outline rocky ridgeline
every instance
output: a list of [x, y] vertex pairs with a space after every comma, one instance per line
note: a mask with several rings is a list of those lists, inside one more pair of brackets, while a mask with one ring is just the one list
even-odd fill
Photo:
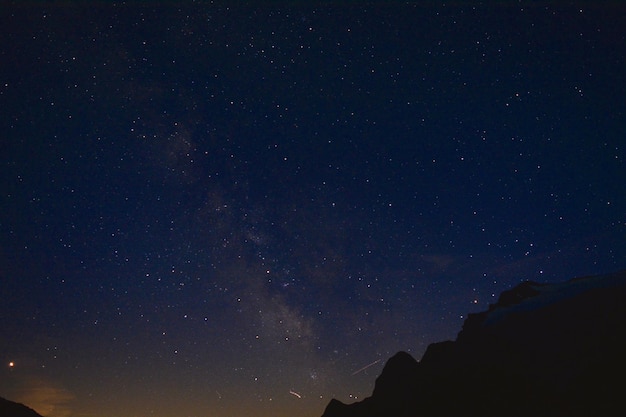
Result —
[[389, 359], [377, 380], [372, 396], [360, 402], [348, 405], [332, 399], [322, 417], [408, 417], [431, 416], [468, 417], [534, 416], [605, 417], [626, 415], [625, 389], [626, 357], [626, 270], [615, 274], [575, 279], [561, 284], [542, 284], [526, 282], [502, 294], [497, 302], [486, 311], [469, 316], [456, 340], [430, 345], [419, 363], [407, 353], [401, 352]]

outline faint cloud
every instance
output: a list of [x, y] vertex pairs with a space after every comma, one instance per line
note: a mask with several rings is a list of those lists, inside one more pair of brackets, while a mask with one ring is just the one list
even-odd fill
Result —
[[454, 256], [442, 254], [432, 254], [430, 255], [421, 255], [421, 260], [427, 265], [430, 272], [440, 273], [444, 272], [450, 268], [457, 260]]
[[71, 404], [75, 398], [71, 392], [50, 381], [37, 377], [24, 377], [20, 382], [14, 395], [16, 401], [22, 403], [35, 410], [44, 417], [69, 417], [72, 415]]

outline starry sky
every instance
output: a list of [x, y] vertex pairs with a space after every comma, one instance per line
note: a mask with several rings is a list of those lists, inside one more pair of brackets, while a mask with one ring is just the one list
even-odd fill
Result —
[[486, 309], [501, 292], [527, 279], [549, 283], [626, 268], [626, 8], [621, 2], [463, 1], [439, 2], [126, 2], [14, 1], [0, 6], [0, 139], [2, 180], [0, 214], [0, 396], [25, 403], [48, 417], [320, 416], [331, 397], [348, 403], [369, 395], [386, 359], [401, 349], [419, 359], [429, 344], [455, 337], [468, 313]]

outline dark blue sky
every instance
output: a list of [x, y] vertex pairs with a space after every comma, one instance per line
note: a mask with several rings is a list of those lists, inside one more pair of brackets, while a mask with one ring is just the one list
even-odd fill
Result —
[[2, 368], [0, 396], [24, 402], [51, 417], [153, 416], [318, 416], [332, 396], [347, 402], [368, 395], [386, 359], [401, 349], [419, 358], [431, 342], [454, 338], [468, 312], [484, 310], [504, 290], [526, 279], [551, 282], [626, 268], [626, 211], [624, 149], [626, 130], [626, 9], [619, 3], [523, 2], [426, 2], [250, 3], [188, 2], [181, 6], [139, 3], [14, 2], [0, 11], [0, 120], [2, 153], [0, 359], [15, 366]]

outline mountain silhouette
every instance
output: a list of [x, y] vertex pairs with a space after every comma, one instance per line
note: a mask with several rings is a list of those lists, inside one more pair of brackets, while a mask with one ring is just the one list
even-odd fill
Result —
[[11, 401], [0, 397], [0, 417], [42, 417], [42, 416], [30, 408], [22, 404]]
[[322, 417], [408, 417], [431, 416], [451, 417], [490, 416], [527, 417], [584, 416], [609, 417], [626, 415], [626, 403], [624, 399], [626, 364], [626, 270], [612, 274], [574, 279], [560, 284], [544, 284], [525, 282], [508, 291], [503, 292], [496, 303], [483, 312], [469, 315], [455, 341], [447, 341], [430, 345], [419, 363], [407, 353], [401, 352], [389, 359], [377, 380], [372, 395], [360, 402], [347, 405], [333, 398], [328, 405]]

